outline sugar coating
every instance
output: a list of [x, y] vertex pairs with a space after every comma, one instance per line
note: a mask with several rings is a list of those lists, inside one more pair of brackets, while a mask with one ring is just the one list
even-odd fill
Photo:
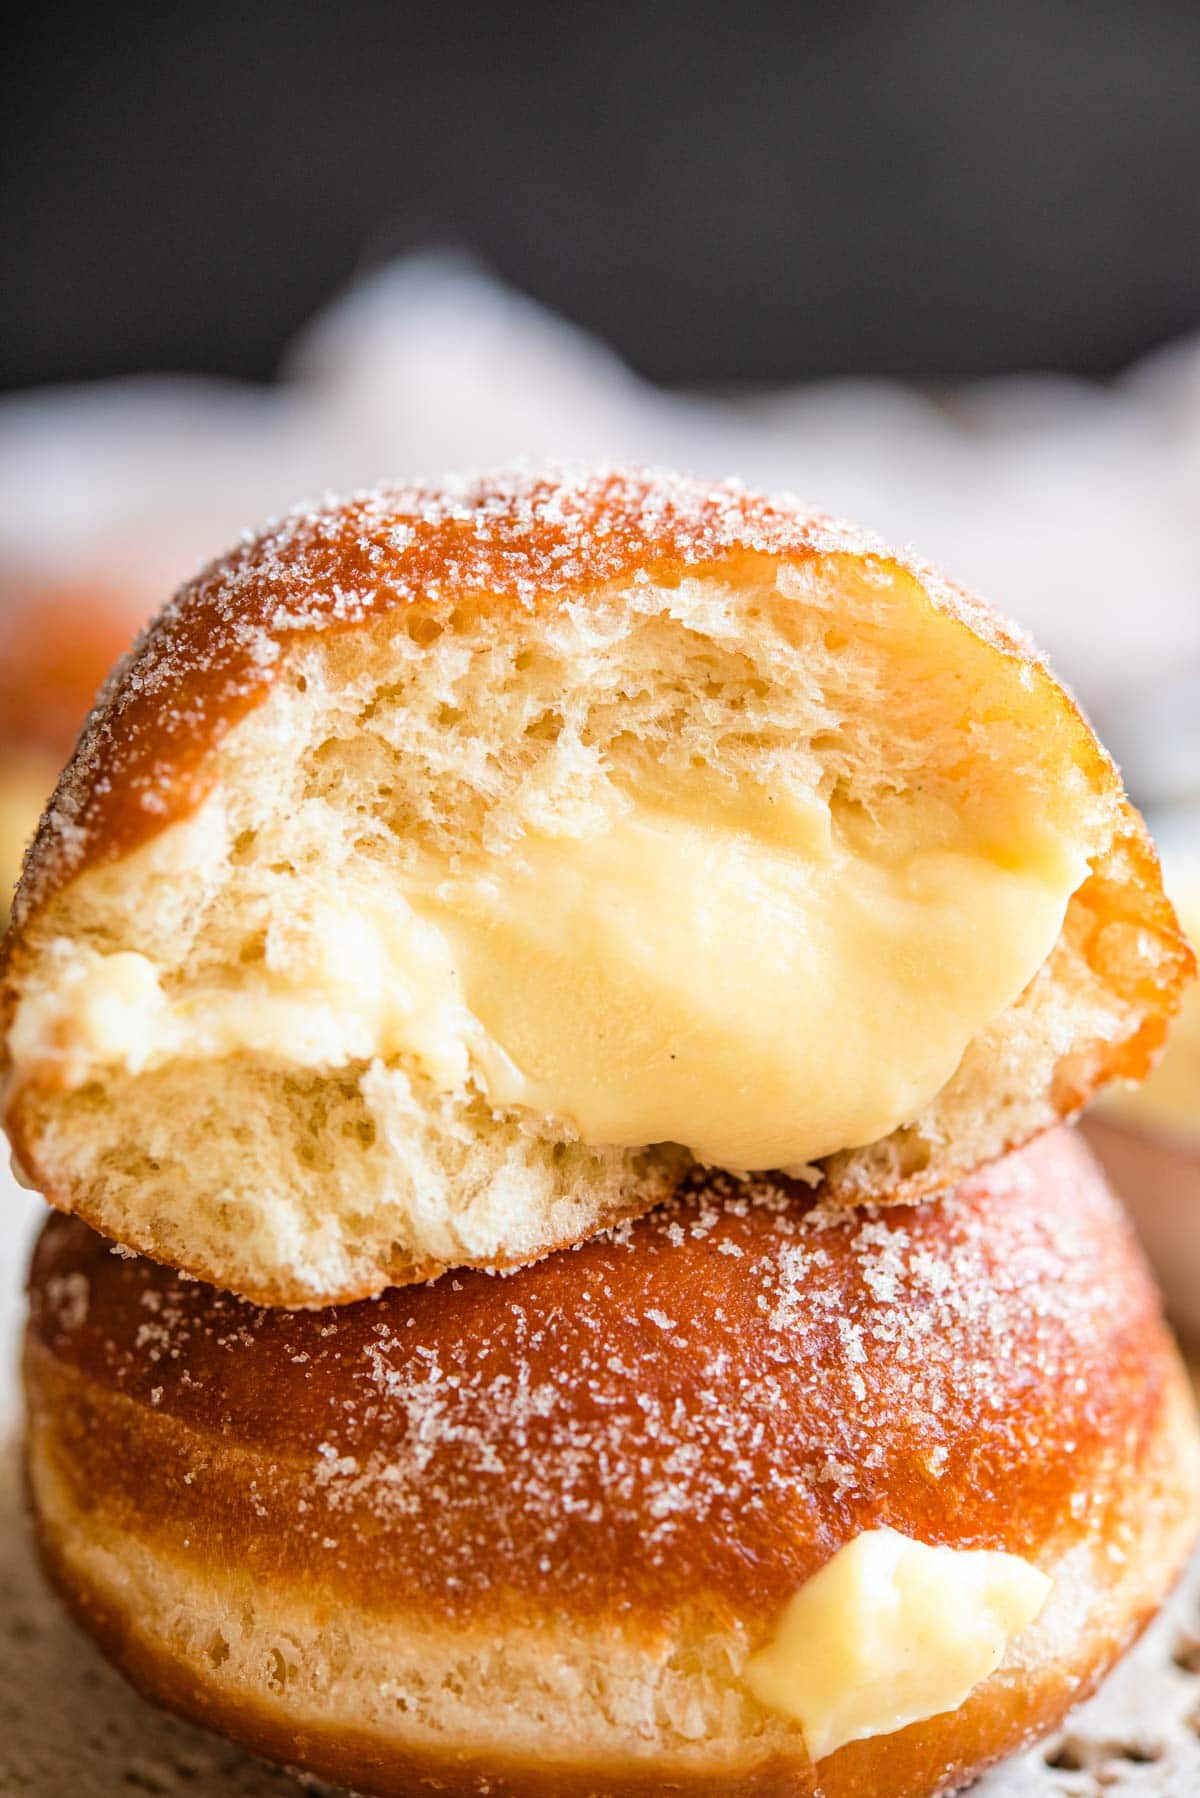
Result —
[[[1082, 718], [988, 616], [927, 579], [935, 601], [871, 539], [780, 502], [652, 475], [612, 473], [384, 491], [286, 519], [204, 574], [146, 638], [95, 721], [56, 814], [81, 859], [55, 863], [48, 823], [0, 976], [0, 1066], [8, 1125], [25, 1179], [113, 1239], [268, 1305], [344, 1302], [454, 1266], [518, 1265], [654, 1203], [687, 1149], [737, 1167], [794, 1164], [831, 1146], [810, 1177], [842, 1201], [914, 1201], [1075, 1110], [1113, 1072], [1136, 1076], [1157, 1044], [1186, 960], [1138, 822]], [[849, 919], [888, 911], [858, 904], [878, 871], [840, 855], [864, 830], [891, 868], [957, 842], [1012, 871], [1038, 843], [1078, 886], [1052, 948], [1053, 906], [1023, 966], [934, 1054], [935, 1022], [916, 993], [930, 1066], [909, 1099], [855, 1123], [818, 1078], [799, 1081], [832, 1125], [791, 1144], [701, 1140], [704, 1102], [617, 1116], [539, 1078], [525, 1102], [493, 1083], [470, 1017], [427, 1035], [394, 1026], [406, 980], [392, 952], [410, 936], [408, 907], [458, 902], [429, 883], [497, 870], [515, 941], [560, 911], [531, 870], [546, 857], [559, 885], [578, 846], [614, 868], [614, 890], [636, 896], [619, 866], [630, 808], [678, 796], [688, 811], [776, 803], [775, 821], [828, 818]], [[821, 981], [825, 1020], [798, 1001], [777, 1021], [719, 956], [718, 980], [680, 985], [707, 1003], [695, 1042], [735, 1044], [724, 1020], [761, 1042], [809, 1009], [805, 1054], [834, 1031], [853, 1063], [868, 1006], [854, 981]], [[671, 837], [641, 868], [682, 928], [716, 916], [701, 865], [675, 868]], [[511, 1051], [539, 1008], [495, 991], [486, 1030]], [[457, 937], [455, 980], [494, 987], [495, 953], [471, 948], [483, 916]], [[969, 939], [999, 941], [955, 877], [941, 895]], [[553, 1006], [540, 1042], [520, 1044], [520, 1072], [539, 1075], [562, 1055]], [[640, 928], [631, 919], [600, 984], [629, 992]], [[129, 982], [163, 1026], [142, 1032], [112, 994]], [[734, 1132], [755, 1136], [722, 1072]], [[754, 1079], [761, 1119], [788, 1117]], [[815, 916], [803, 939], [840, 958]], [[619, 1049], [612, 1076], [582, 1082], [601, 1093], [626, 1077]], [[928, 956], [899, 958], [919, 984]]]
[[928, 1541], [1023, 1551], [1098, 1525], [1118, 1466], [1137, 1462], [1139, 1426], [1153, 1413], [1160, 1370], [1145, 1350], [1157, 1303], [1112, 1202], [1082, 1149], [1067, 1135], [1048, 1136], [933, 1204], [851, 1214], [820, 1205], [794, 1184], [709, 1177], [659, 1212], [503, 1280], [475, 1272], [327, 1313], [264, 1312], [142, 1261], [115, 1262], [77, 1222], [50, 1224], [34, 1274], [34, 1330], [58, 1357], [89, 1369], [90, 1377], [228, 1444], [255, 1449], [247, 1473], [198, 1449], [188, 1477], [221, 1482], [244, 1478], [250, 1509], [309, 1549], [312, 1577], [361, 1577], [368, 1603], [407, 1581], [453, 1611], [538, 1591], [563, 1604], [614, 1608], [723, 1589], [741, 1605], [769, 1607], [859, 1530], [886, 1524]]
[[14, 912], [22, 920], [89, 862], [119, 853], [193, 807], [204, 796], [204, 753], [270, 689], [289, 651], [317, 632], [350, 628], [393, 609], [421, 605], [437, 611], [469, 599], [530, 610], [632, 574], [653, 580], [747, 555], [797, 558], [839, 552], [885, 559], [917, 576], [936, 607], [960, 619], [994, 646], [1035, 666], [1039, 658], [1023, 632], [908, 551], [894, 552], [869, 532], [800, 505], [792, 496], [758, 497], [734, 481], [708, 485], [661, 471], [638, 469], [512, 471], [408, 486], [384, 485], [350, 498], [297, 507], [211, 564], [173, 598], [112, 673], [51, 804], [28, 862]]

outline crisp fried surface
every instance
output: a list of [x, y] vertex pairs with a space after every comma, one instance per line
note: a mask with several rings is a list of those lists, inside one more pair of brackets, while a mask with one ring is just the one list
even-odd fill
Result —
[[[79, 1223], [52, 1220], [42, 1237], [32, 1278], [32, 1365], [105, 1406], [107, 1426], [79, 1444], [78, 1477], [139, 1528], [173, 1532], [188, 1516], [205, 1521], [195, 1552], [318, 1583], [385, 1610], [421, 1591], [460, 1618], [488, 1616], [498, 1601], [557, 1605], [585, 1615], [680, 1606], [701, 1590], [749, 1617], [765, 1617], [852, 1534], [884, 1523], [924, 1541], [1029, 1552], [1060, 1532], [1093, 1528], [1137, 1459], [1173, 1374], [1154, 1289], [1094, 1166], [1074, 1137], [1057, 1133], [930, 1205], [869, 1216], [830, 1214], [795, 1187], [762, 1185], [726, 1201], [718, 1179], [633, 1225], [505, 1279], [469, 1273], [337, 1311], [262, 1312], [140, 1259], [121, 1259]], [[193, 1432], [229, 1445], [198, 1469], [178, 1449]], [[248, 1489], [265, 1461], [275, 1469], [254, 1527]]]
[[[1048, 1137], [933, 1205], [853, 1217], [774, 1184], [728, 1198], [719, 1179], [644, 1220], [508, 1278], [469, 1274], [330, 1313], [266, 1313], [112, 1250], [73, 1219], [48, 1223], [35, 1259], [27, 1361], [33, 1482], [49, 1563], [83, 1619], [149, 1693], [266, 1751], [385, 1794], [430, 1771], [456, 1791], [638, 1793], [668, 1771], [687, 1789], [803, 1794], [817, 1789], [795, 1730], [757, 1710], [736, 1674], [793, 1590], [857, 1531], [885, 1524], [926, 1541], [1026, 1553], [1055, 1577], [1054, 1612], [1018, 1664], [985, 1684], [959, 1713], [842, 1750], [820, 1768], [825, 1794], [931, 1794], [1051, 1725], [1151, 1615], [1187, 1549], [1196, 1503], [1195, 1449], [1182, 1375], [1128, 1232], [1084, 1150], [1065, 1134]], [[612, 1694], [646, 1678], [667, 1710], [636, 1751]], [[546, 1654], [580, 1663], [572, 1745], [541, 1682]], [[405, 1707], [368, 1718], [341, 1655], [376, 1689], [410, 1691]], [[679, 1735], [685, 1699], [710, 1718], [698, 1742]], [[283, 1679], [269, 1645], [282, 1641], [291, 1670]]]

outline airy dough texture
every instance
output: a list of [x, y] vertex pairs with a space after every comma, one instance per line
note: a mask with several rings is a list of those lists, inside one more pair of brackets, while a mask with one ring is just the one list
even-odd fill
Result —
[[[717, 1175], [642, 1220], [502, 1280], [472, 1273], [328, 1312], [260, 1311], [139, 1258], [119, 1258], [76, 1220], [52, 1219], [35, 1254], [26, 1358], [30, 1487], [47, 1564], [81, 1621], [146, 1694], [263, 1752], [369, 1792], [407, 1795], [425, 1781], [450, 1794], [516, 1798], [680, 1792], [785, 1798], [922, 1798], [966, 1784], [992, 1760], [1049, 1730], [1124, 1649], [1161, 1602], [1195, 1535], [1200, 1466], [1188, 1386], [1124, 1219], [1079, 1143], [1057, 1131], [928, 1205], [855, 1213], [768, 1181], [739, 1189]], [[1044, 1612], [958, 1710], [838, 1749], [813, 1768], [797, 1725], [756, 1703], [743, 1674], [794, 1592], [859, 1532], [884, 1526], [947, 1548], [998, 1548], [1030, 1559], [1055, 1582]]]
[[[297, 513], [219, 562], [178, 598], [115, 677], [66, 776], [29, 861], [8, 946], [4, 1005], [16, 1051], [21, 1015], [103, 956], [132, 951], [149, 959], [169, 995], [240, 989], [269, 966], [302, 980], [342, 898], [400, 882], [422, 855], [505, 854], [528, 830], [582, 828], [612, 790], [706, 771], [720, 783], [821, 802], [877, 842], [906, 830], [918, 796], [927, 840], [991, 830], [997, 815], [1069, 845], [1093, 871], [1072, 899], [1057, 947], [1024, 992], [970, 1041], [957, 1071], [920, 1115], [874, 1144], [829, 1156], [816, 1172], [845, 1200], [917, 1197], [1072, 1113], [1113, 1074], [1141, 1075], [1154, 1055], [1189, 965], [1143, 829], [1087, 725], [1032, 652], [983, 606], [851, 529], [726, 488], [704, 489], [667, 477], [624, 475], [378, 493], [315, 513]], [[6, 1113], [18, 1161], [31, 1182], [118, 1241], [261, 1301], [301, 1305], [348, 1299], [458, 1265], [518, 1265], [656, 1202], [688, 1157], [673, 1143], [588, 1146], [557, 1119], [493, 1105], [471, 1080], [448, 1092], [403, 1057], [337, 1055], [301, 1068], [279, 1054], [243, 1051], [212, 1061], [181, 1054], [138, 1071], [96, 1064], [72, 1082], [14, 1067]]]

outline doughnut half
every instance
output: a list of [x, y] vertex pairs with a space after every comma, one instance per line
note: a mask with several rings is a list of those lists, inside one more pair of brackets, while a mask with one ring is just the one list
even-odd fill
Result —
[[214, 564], [175, 599], [114, 676], [57, 791], [25, 870], [2, 974], [8, 1126], [24, 1177], [115, 1240], [261, 1302], [319, 1306], [457, 1266], [515, 1266], [653, 1205], [689, 1165], [796, 1170], [847, 1202], [919, 1199], [1072, 1113], [1105, 1081], [1146, 1071], [1191, 966], [1143, 827], [1089, 727], [1027, 643], [989, 609], [905, 554], [789, 503], [649, 473], [623, 473], [390, 489], [290, 515]]
[[[1051, 1133], [932, 1203], [853, 1214], [784, 1183], [699, 1179], [654, 1214], [505, 1278], [470, 1272], [335, 1311], [264, 1311], [112, 1249], [76, 1219], [49, 1221], [34, 1259], [26, 1365], [30, 1486], [46, 1564], [79, 1619], [146, 1695], [259, 1751], [370, 1793], [591, 1794], [685, 1793], [917, 1798], [958, 1788], [995, 1759], [1048, 1731], [1124, 1650], [1156, 1609], [1186, 1556], [1197, 1520], [1197, 1442], [1189, 1392], [1145, 1269], [1096, 1167], [1071, 1134]], [[926, 1544], [1021, 1555], [1054, 1582], [1041, 1613], [958, 1707], [810, 1760], [800, 1725], [754, 1698], [746, 1670], [795, 1592], [863, 1532], [884, 1528]]]

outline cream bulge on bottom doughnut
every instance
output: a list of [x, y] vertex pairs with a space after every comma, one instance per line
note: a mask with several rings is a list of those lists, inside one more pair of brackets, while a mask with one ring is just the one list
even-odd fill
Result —
[[930, 1798], [1048, 1729], [1118, 1656], [1157, 1607], [1188, 1551], [1198, 1496], [1196, 1435], [1186, 1383], [1129, 1232], [1088, 1155], [1069, 1134], [1048, 1135], [929, 1205], [847, 1214], [780, 1177], [743, 1184], [699, 1174], [660, 1212], [504, 1279], [469, 1272], [336, 1311], [265, 1312], [138, 1258], [118, 1258], [78, 1220], [51, 1220], [35, 1257], [27, 1354], [30, 1484], [46, 1563], [80, 1619], [146, 1694], [258, 1750], [374, 1794], [402, 1794], [424, 1779], [448, 1793], [629, 1795], [656, 1792]]

